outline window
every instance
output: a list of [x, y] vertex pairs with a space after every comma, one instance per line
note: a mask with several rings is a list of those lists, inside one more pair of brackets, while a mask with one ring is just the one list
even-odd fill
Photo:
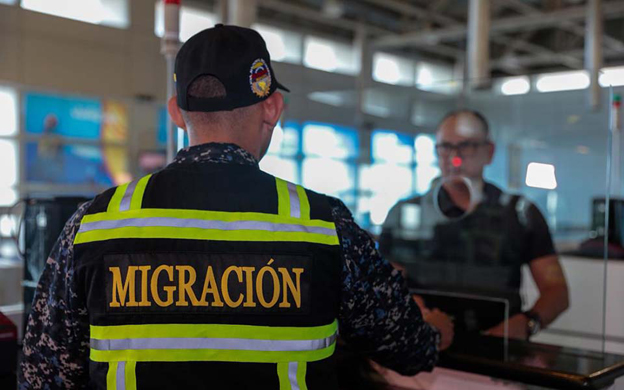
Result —
[[351, 128], [315, 123], [308, 123], [303, 126], [303, 147], [304, 157], [302, 165], [302, 179], [303, 185], [315, 191], [342, 198], [348, 204], [353, 205], [355, 189], [355, 160], [359, 154], [358, 135], [357, 131]]
[[18, 183], [18, 164], [19, 160], [18, 155], [18, 144], [16, 140], [0, 139], [0, 166], [2, 167], [2, 171], [0, 174], [0, 206], [11, 206], [18, 200], [18, 195], [15, 187]]
[[17, 141], [13, 140], [0, 140], [0, 166], [2, 166], [2, 172], [0, 175], [0, 188], [12, 187], [16, 185], [18, 177], [17, 172], [17, 162], [19, 161], [17, 155]]
[[17, 135], [18, 128], [17, 119], [17, 98], [15, 90], [8, 88], [0, 88], [0, 136], [12, 136]]
[[602, 87], [617, 86], [624, 86], [624, 65], [619, 67], [603, 68], [599, 77], [599, 82]]
[[554, 165], [533, 162], [528, 164], [525, 182], [527, 186], [536, 188], [549, 189], [551, 190], [557, 188], [557, 182], [555, 173], [555, 169]]
[[569, 72], [564, 72], [542, 75], [537, 78], [536, 87], [539, 92], [549, 92], [566, 91], [584, 89], [590, 86], [590, 80], [586, 71], [573, 71]]
[[294, 159], [286, 158], [276, 155], [267, 155], [260, 161], [260, 166], [261, 170], [287, 181], [294, 183], [299, 183], [297, 169], [297, 164]]
[[427, 91], [445, 94], [452, 94], [458, 91], [460, 87], [460, 84], [454, 80], [453, 68], [452, 67], [424, 62], [417, 62], [415, 69], [415, 84], [416, 88]]
[[426, 192], [430, 189], [432, 181], [440, 175], [440, 170], [438, 166], [437, 157], [435, 150], [435, 139], [433, 135], [427, 135], [421, 134], [415, 138], [414, 145], [416, 161], [416, 192], [422, 194]]
[[373, 132], [372, 139], [372, 155], [374, 160], [400, 164], [410, 164], [413, 158], [412, 137], [385, 130], [377, 130]]
[[369, 199], [365, 202], [360, 202], [358, 210], [358, 213], [364, 213], [368, 212], [370, 215], [370, 222], [374, 225], [379, 225], [383, 224], [390, 209], [400, 200], [408, 196], [412, 193], [413, 183], [413, 174], [409, 165], [404, 165], [384, 163], [376, 163], [369, 166], [362, 166], [359, 171], [360, 189], [364, 194], [370, 194]]
[[299, 130], [295, 123], [288, 122], [282, 127], [280, 123], [275, 127], [270, 145], [266, 156], [260, 161], [260, 168], [264, 171], [275, 176], [294, 183], [300, 183], [297, 156], [299, 148]]
[[516, 95], [525, 94], [529, 92], [531, 88], [529, 76], [521, 76], [519, 77], [512, 77], [504, 79], [500, 87], [500, 90], [503, 95]]
[[126, 28], [130, 25], [128, 6], [128, 0], [21, 0], [21, 6], [25, 9], [93, 24], [103, 25], [118, 28]]
[[334, 41], [311, 36], [307, 36], [305, 40], [305, 44], [304, 65], [310, 68], [333, 72], [353, 75], [359, 73], [359, 63], [356, 59], [355, 52], [352, 45], [341, 43]]
[[17, 201], [18, 199], [18, 195], [16, 190], [12, 188], [0, 188], [0, 206], [4, 206], [6, 207], [14, 205]]
[[373, 163], [368, 166], [362, 166], [359, 170], [359, 185], [361, 196], [358, 206], [358, 214], [368, 215], [371, 224], [379, 226], [383, 223], [390, 209], [400, 200], [410, 195], [413, 191], [413, 137], [388, 130], [375, 130], [372, 135], [371, 142]]
[[354, 165], [343, 161], [327, 158], [311, 157], [304, 159], [302, 169], [304, 186], [318, 192], [337, 197], [344, 198], [352, 194], [354, 187]]
[[354, 129], [343, 127], [314, 123], [309, 123], [303, 126], [303, 143], [304, 149], [303, 151], [306, 156], [316, 156], [326, 158], [344, 159], [353, 158], [358, 155], [357, 131]]
[[2, 170], [0, 174], [0, 206], [11, 206], [17, 201], [18, 195], [15, 188], [19, 183], [18, 165], [19, 163], [17, 134], [18, 136], [18, 104], [17, 93], [14, 89], [5, 87], [0, 87], [0, 166]]
[[414, 84], [414, 63], [408, 59], [384, 53], [375, 53], [373, 59], [373, 78], [377, 81], [397, 85], [405, 85], [410, 86]]
[[285, 62], [297, 64], [301, 64], [301, 48], [303, 43], [303, 39], [302, 35], [294, 32], [283, 30], [275, 27], [259, 24], [257, 24], [252, 27], [257, 31], [258, 31], [265, 41], [272, 61]]
[[[217, 22], [217, 17], [215, 14], [205, 10], [197, 8], [182, 6], [180, 12], [180, 32], [179, 37], [181, 42], [184, 42], [197, 33], [205, 29], [213, 27]], [[155, 7], [155, 34], [159, 37], [164, 37], [164, 6], [162, 2], [158, 1]]]

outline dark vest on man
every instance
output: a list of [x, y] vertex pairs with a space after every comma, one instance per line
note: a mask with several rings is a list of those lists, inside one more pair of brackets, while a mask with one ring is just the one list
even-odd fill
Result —
[[501, 300], [501, 305], [484, 303], [482, 309], [475, 310], [474, 317], [461, 319], [471, 331], [483, 331], [505, 319], [505, 305], [509, 316], [521, 312], [522, 304], [520, 289], [522, 278], [521, 266], [527, 262], [526, 245], [527, 241], [526, 214], [532, 205], [521, 196], [506, 194], [491, 184], [486, 183], [483, 201], [469, 214], [463, 217], [449, 219], [440, 212], [435, 201], [435, 191], [430, 191], [422, 196], [399, 203], [390, 213], [380, 240], [380, 248], [383, 254], [393, 261], [401, 264], [407, 269], [411, 289], [443, 293], [454, 293], [467, 299]]
[[327, 198], [262, 172], [255, 166], [227, 164], [186, 164], [169, 167], [155, 174], [105, 192], [96, 198], [83, 219], [75, 240], [75, 257], [77, 277], [85, 294], [90, 324], [90, 381], [93, 388], [122, 390], [145, 389], [336, 389], [332, 355], [335, 347], [342, 265], [339, 256], [339, 243]]

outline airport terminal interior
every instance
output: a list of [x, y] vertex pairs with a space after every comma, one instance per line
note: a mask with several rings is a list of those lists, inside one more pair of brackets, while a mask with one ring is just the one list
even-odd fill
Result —
[[[341, 362], [339, 375], [360, 377], [341, 379], [343, 388], [428, 389], [624, 389], [624, 172], [622, 154], [624, 142], [624, 0], [112, 0], [0, 0], [0, 389], [15, 388], [21, 345], [38, 280], [63, 226], [80, 205], [110, 187], [123, 185], [165, 168], [178, 150], [189, 146], [188, 136], [170, 122], [166, 101], [172, 93], [172, 30], [182, 44], [198, 32], [220, 23], [251, 27], [265, 39], [275, 77], [291, 91], [284, 93], [285, 108], [260, 167], [263, 171], [313, 191], [341, 199], [359, 226], [371, 234], [381, 254], [403, 273], [413, 294], [453, 315], [457, 327], [455, 344], [441, 354], [435, 371], [407, 377], [359, 360]], [[564, 298], [536, 304], [546, 292], [535, 259], [548, 257], [560, 265], [568, 287]], [[487, 130], [480, 143], [445, 141], [442, 128], [454, 115]], [[514, 337], [513, 317], [552, 303], [554, 316], [527, 337]], [[448, 172], [459, 172], [484, 148], [491, 152], [481, 180]], [[503, 323], [499, 337], [485, 336], [485, 329]], [[174, 9], [180, 20], [177, 32], [167, 21]], [[374, 381], [376, 388], [348, 384]], [[368, 371], [348, 369], [364, 363]], [[482, 319], [484, 312], [498, 320]]]

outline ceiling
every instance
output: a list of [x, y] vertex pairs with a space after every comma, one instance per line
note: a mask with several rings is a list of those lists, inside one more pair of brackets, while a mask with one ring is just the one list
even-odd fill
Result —
[[[468, 0], [258, 0], [258, 18], [265, 23], [272, 22], [301, 30], [325, 34], [352, 40], [363, 26], [378, 50], [406, 55], [418, 59], [426, 59], [453, 64], [463, 59], [466, 49], [466, 31], [468, 7]], [[585, 20], [587, 0], [491, 0], [491, 27], [490, 64], [494, 76], [537, 73], [560, 70], [580, 69], [584, 67], [583, 59], [585, 34]], [[624, 0], [603, 0], [604, 22], [604, 34], [603, 49], [605, 66], [624, 64]], [[201, 2], [216, 5], [217, 0], [205, 0]]]

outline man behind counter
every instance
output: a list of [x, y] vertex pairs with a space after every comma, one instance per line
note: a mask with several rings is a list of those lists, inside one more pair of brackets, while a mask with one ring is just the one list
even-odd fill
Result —
[[[509, 337], [526, 339], [555, 320], [569, 306], [567, 284], [546, 223], [538, 208], [521, 196], [507, 194], [483, 179], [484, 168], [491, 163], [495, 149], [489, 135], [489, 125], [482, 115], [473, 111], [461, 110], [449, 113], [438, 125], [436, 147], [443, 180], [462, 177], [469, 179], [473, 189], [475, 207], [463, 218], [442, 219], [434, 206], [435, 191], [400, 202], [389, 212], [380, 239], [380, 251], [390, 260], [406, 270], [411, 285], [418, 288], [462, 292], [509, 299], [510, 304]], [[528, 312], [521, 312], [522, 301], [519, 292], [521, 281], [521, 266], [527, 263], [541, 296]], [[502, 323], [477, 330], [498, 336], [503, 336], [504, 328]]]

